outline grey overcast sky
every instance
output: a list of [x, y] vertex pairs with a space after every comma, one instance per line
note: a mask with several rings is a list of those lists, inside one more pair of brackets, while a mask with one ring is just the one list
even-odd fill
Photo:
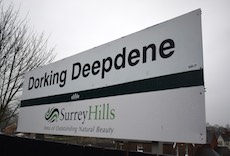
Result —
[[4, 4], [6, 5], [12, 2], [17, 10], [20, 6], [20, 17], [23, 18], [27, 15], [29, 20], [28, 25], [39, 33], [44, 32], [49, 38], [49, 43], [50, 47], [56, 46], [55, 53], [57, 53], [56, 61], [111, 41], [130, 34], [148, 27], [176, 17], [200, 8], [202, 11], [202, 24], [203, 46], [205, 86], [206, 90], [205, 99], [206, 97], [206, 121], [213, 125], [218, 124], [224, 126], [230, 123], [230, 67], [229, 63], [230, 57], [230, 48], [228, 48], [230, 40], [230, 0], [3, 0]]

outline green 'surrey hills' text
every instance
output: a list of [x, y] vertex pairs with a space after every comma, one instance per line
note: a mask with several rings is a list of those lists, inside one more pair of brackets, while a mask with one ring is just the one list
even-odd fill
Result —
[[68, 111], [64, 108], [63, 107], [60, 111], [60, 116], [59, 120], [62, 121], [76, 120], [81, 121], [82, 124], [84, 124], [86, 120], [114, 120], [115, 118], [115, 109], [113, 108], [108, 104], [103, 104], [99, 105], [89, 106], [88, 110], [74, 111]]

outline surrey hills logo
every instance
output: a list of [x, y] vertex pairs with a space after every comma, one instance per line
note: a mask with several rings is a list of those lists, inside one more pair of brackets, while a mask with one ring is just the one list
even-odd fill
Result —
[[57, 108], [53, 107], [54, 108], [49, 108], [47, 112], [45, 114], [45, 119], [49, 122], [51, 123], [58, 120], [59, 116], [59, 110]]
[[45, 118], [48, 122], [52, 123], [55, 121], [78, 121], [82, 123], [83, 124], [88, 120], [114, 120], [115, 118], [115, 109], [111, 107], [109, 103], [105, 104], [103, 104], [97, 105], [89, 106], [84, 109], [76, 110], [72, 110], [74, 109], [69, 110], [65, 108], [59, 108], [59, 109], [55, 107], [49, 108], [45, 113]]

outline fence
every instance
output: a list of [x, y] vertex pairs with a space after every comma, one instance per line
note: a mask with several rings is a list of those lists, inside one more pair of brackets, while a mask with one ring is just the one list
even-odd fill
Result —
[[0, 135], [0, 154], [1, 156], [22, 155], [29, 155], [38, 156], [51, 154], [54, 155], [68, 155], [73, 154], [77, 156], [128, 156], [126, 155], [133, 156], [155, 156], [152, 154], [137, 152], [128, 152], [120, 150], [112, 149], [99, 148], [95, 147], [85, 146], [76, 145], [46, 141], [41, 140], [33, 139], [18, 137], [4, 135]]

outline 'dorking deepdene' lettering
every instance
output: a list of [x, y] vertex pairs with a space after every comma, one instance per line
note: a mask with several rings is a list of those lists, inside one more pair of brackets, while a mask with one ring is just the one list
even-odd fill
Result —
[[[83, 64], [80, 62], [73, 63], [72, 66], [71, 80], [75, 80], [81, 77], [82, 78], [86, 78], [90, 76], [94, 76], [99, 75], [101, 79], [104, 79], [109, 72], [113, 69], [118, 70], [122, 70], [122, 69], [127, 67], [128, 66], [133, 67], [141, 63], [144, 64], [151, 61], [155, 61], [160, 58], [165, 59], [169, 58], [174, 54], [175, 50], [175, 44], [173, 40], [171, 39], [165, 39], [167, 40], [163, 40], [157, 47], [154, 43], [144, 46], [143, 46], [141, 50], [136, 48], [129, 51], [127, 47], [123, 47], [121, 53], [119, 53], [113, 57], [107, 56], [109, 57], [106, 57], [101, 60], [95, 60], [95, 61], [91, 63], [87, 63]], [[60, 88], [61, 87], [64, 87], [66, 83], [67, 74], [67, 70], [64, 70], [59, 73], [60, 72], [55, 72], [55, 74], [52, 70], [49, 72], [45, 72], [43, 76], [41, 77], [37, 77], [31, 76], [29, 79], [28, 90], [36, 89], [49, 86], [58, 84]]]

